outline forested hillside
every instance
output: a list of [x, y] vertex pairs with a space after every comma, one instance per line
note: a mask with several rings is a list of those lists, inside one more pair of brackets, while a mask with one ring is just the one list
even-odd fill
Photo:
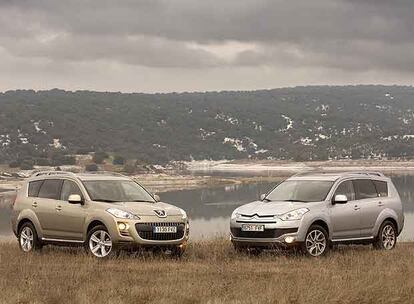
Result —
[[114, 153], [128, 158], [151, 163], [165, 163], [171, 160], [259, 158], [292, 159], [298, 160], [340, 158], [405, 157], [414, 157], [414, 88], [393, 86], [354, 86], [336, 87], [322, 86], [318, 87], [304, 87], [246, 92], [230, 92], [151, 94], [102, 93], [85, 91], [69, 92], [60, 90], [40, 91], [10, 91], [0, 94], [0, 161], [4, 163], [35, 159], [36, 163], [49, 163], [58, 164], [72, 161], [67, 155], [99, 151]]

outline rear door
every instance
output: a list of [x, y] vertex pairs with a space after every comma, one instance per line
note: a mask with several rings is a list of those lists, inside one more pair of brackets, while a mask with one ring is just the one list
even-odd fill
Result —
[[33, 200], [33, 204], [35, 212], [40, 222], [43, 232], [44, 237], [48, 238], [52, 238], [56, 237], [56, 229], [59, 225], [59, 222], [56, 213], [57, 202], [60, 196], [61, 189], [63, 180], [59, 179], [45, 179], [41, 186], [39, 190], [38, 196]]
[[383, 207], [381, 206], [379, 196], [375, 185], [373, 180], [369, 179], [358, 179], [353, 181], [356, 194], [356, 197], [358, 201], [360, 206], [361, 218], [361, 237], [369, 237], [373, 236], [372, 233], [374, 227], [379, 214], [382, 211]]
[[80, 204], [70, 204], [68, 201], [69, 196], [73, 194], [79, 194], [84, 200], [84, 196], [81, 191], [78, 185], [74, 181], [68, 180], [64, 180], [59, 200], [57, 204], [56, 212], [59, 225], [56, 229], [57, 234], [59, 239], [72, 240], [82, 240], [83, 236], [83, 231], [85, 220], [86, 215], [85, 210], [85, 206]]
[[345, 204], [332, 204], [330, 209], [330, 213], [332, 230], [332, 239], [335, 240], [347, 239], [360, 237], [361, 220], [361, 216], [359, 208], [358, 203], [355, 199], [355, 193], [353, 183], [351, 180], [341, 182], [334, 193], [333, 200], [336, 195], [346, 195], [349, 201]]

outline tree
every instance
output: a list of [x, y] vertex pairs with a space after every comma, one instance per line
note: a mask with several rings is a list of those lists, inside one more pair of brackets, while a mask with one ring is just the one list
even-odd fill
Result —
[[102, 164], [105, 159], [109, 157], [107, 153], [103, 152], [95, 152], [93, 156], [93, 161], [97, 164]]

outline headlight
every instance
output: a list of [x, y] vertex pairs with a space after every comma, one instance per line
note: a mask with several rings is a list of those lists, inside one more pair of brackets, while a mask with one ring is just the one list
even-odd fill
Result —
[[186, 212], [182, 209], [180, 209], [180, 212], [184, 220], [185, 218], [186, 220], [187, 216]]
[[231, 219], [236, 219], [240, 217], [240, 213], [239, 213], [236, 211], [234, 211], [231, 216]]
[[139, 217], [133, 214], [126, 211], [121, 210], [116, 208], [110, 208], [106, 210], [106, 211], [112, 215], [117, 218], [126, 219], [140, 219]]
[[293, 210], [282, 215], [279, 218], [283, 220], [284, 221], [300, 220], [303, 216], [305, 214], [310, 210], [307, 208], [301, 208], [299, 209]]

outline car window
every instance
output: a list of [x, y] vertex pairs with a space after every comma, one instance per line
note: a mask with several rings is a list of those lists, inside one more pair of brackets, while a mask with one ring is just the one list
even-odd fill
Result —
[[355, 193], [352, 181], [343, 181], [338, 187], [335, 193], [334, 197], [337, 195], [346, 195], [348, 199], [348, 201], [352, 201], [355, 200]]
[[62, 188], [61, 193], [60, 199], [63, 201], [68, 201], [69, 196], [73, 194], [77, 194], [81, 196], [81, 198], [83, 197], [82, 193], [78, 186], [75, 182], [67, 180], [64, 180]]
[[43, 180], [39, 180], [37, 181], [29, 182], [28, 192], [28, 196], [31, 197], [37, 197], [39, 193], [40, 187], [42, 186]]
[[43, 182], [39, 192], [38, 197], [42, 198], [55, 199], [57, 199], [56, 200], [60, 198], [60, 192], [62, 184], [63, 181], [58, 179], [52, 179], [48, 180], [48, 179]]
[[358, 200], [378, 197], [377, 191], [374, 184], [372, 180], [368, 179], [357, 179], [359, 180], [354, 180], [353, 183], [356, 195], [356, 199]]
[[373, 182], [376, 188], [377, 192], [380, 197], [387, 197], [388, 195], [388, 187], [387, 182], [382, 181], [378, 181], [374, 180]]

